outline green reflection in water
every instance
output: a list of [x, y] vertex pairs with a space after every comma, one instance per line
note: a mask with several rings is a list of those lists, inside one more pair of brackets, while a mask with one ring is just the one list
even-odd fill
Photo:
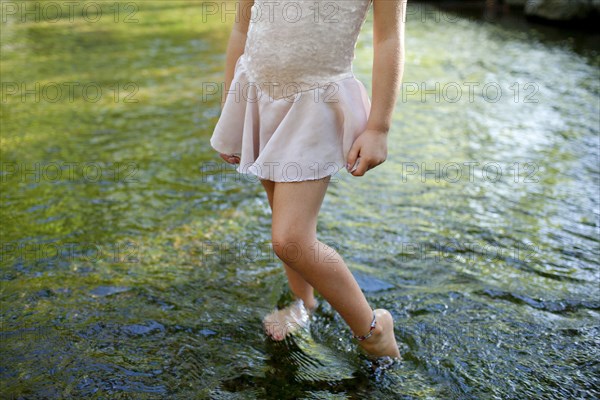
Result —
[[[20, 23], [14, 16], [2, 25], [2, 80], [39, 88], [45, 97], [7, 95], [2, 114], [2, 392], [3, 396], [45, 397], [232, 398], [310, 398], [560, 398], [598, 395], [598, 263], [598, 63], [563, 46], [545, 43], [535, 32], [525, 33], [471, 20], [411, 21], [407, 24], [407, 58], [403, 92], [395, 112], [387, 161], [362, 179], [339, 173], [330, 186], [319, 220], [319, 238], [342, 253], [374, 306], [390, 308], [397, 321], [397, 334], [405, 361], [400, 367], [374, 379], [350, 342], [344, 322], [326, 303], [319, 310], [308, 334], [279, 345], [266, 341], [261, 329], [261, 317], [288, 296], [280, 263], [270, 249], [270, 212], [261, 185], [223, 165], [207, 143], [218, 115], [218, 96], [202, 97], [208, 83], [221, 81], [225, 46], [231, 24], [212, 16], [203, 23], [201, 2], [137, 2], [133, 21], [115, 20], [111, 4], [103, 4], [103, 16], [96, 24], [82, 19]], [[370, 89], [372, 18], [370, 14], [359, 39], [354, 71]], [[51, 102], [53, 83], [91, 84], [84, 96], [80, 90]], [[96, 83], [103, 94], [94, 102]]]

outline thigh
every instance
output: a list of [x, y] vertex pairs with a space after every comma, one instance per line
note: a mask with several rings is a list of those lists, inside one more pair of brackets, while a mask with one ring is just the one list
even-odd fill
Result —
[[306, 239], [316, 234], [317, 218], [330, 180], [330, 176], [321, 179], [296, 182], [275, 182], [273, 195], [272, 216], [273, 234], [289, 237], [289, 235], [296, 235]]
[[265, 189], [271, 210], [273, 209], [273, 198], [274, 186], [275, 182], [274, 181], [261, 179], [261, 183]]

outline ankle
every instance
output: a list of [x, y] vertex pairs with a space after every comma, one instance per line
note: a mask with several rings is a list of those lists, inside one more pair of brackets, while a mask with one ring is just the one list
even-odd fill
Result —
[[367, 345], [367, 346], [371, 344], [377, 343], [382, 336], [383, 332], [383, 327], [382, 325], [378, 320], [377, 323], [373, 329], [370, 336], [362, 341], [357, 342], [361, 345]]
[[372, 334], [370, 338], [365, 339], [365, 342], [373, 342], [377, 340], [384, 332], [384, 328], [382, 324], [381, 323], [377, 323], [375, 327]]
[[315, 310], [318, 305], [318, 301], [313, 297], [314, 298], [304, 300], [304, 299], [298, 297], [294, 297], [296, 302], [301, 301], [306, 309], [311, 313], [315, 311]]
[[306, 303], [305, 301], [305, 306], [310, 313], [313, 313], [316, 309], [318, 305], [318, 303], [317, 301], [313, 299], [314, 300], [310, 303]]

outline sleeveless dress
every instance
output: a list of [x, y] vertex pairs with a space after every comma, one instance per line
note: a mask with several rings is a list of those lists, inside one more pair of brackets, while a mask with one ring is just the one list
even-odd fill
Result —
[[278, 182], [304, 181], [323, 178], [345, 168], [348, 153], [354, 141], [366, 128], [371, 103], [364, 84], [355, 77], [352, 66], [357, 39], [372, 0], [255, 0], [252, 7], [244, 52], [236, 61], [233, 79], [210, 141], [211, 146], [220, 153], [237, 154], [241, 160], [235, 171]]

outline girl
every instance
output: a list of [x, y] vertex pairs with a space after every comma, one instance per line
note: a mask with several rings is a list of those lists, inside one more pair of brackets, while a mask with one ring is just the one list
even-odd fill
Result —
[[[345, 167], [354, 177], [364, 176], [367, 171], [383, 163], [387, 156], [387, 137], [403, 74], [404, 58], [404, 20], [407, 0], [303, 0], [297, 1], [239, 0], [236, 4], [236, 18], [227, 48], [225, 79], [220, 116], [210, 141], [211, 145], [227, 163], [239, 164], [236, 171], [257, 175], [265, 189], [272, 212], [272, 243], [274, 251], [283, 262], [290, 288], [297, 300], [291, 305], [268, 315], [263, 322], [267, 335], [276, 340], [281, 340], [300, 325], [305, 324], [316, 306], [314, 288], [323, 296], [348, 324], [363, 351], [374, 357], [387, 356], [400, 359], [400, 355], [394, 333], [394, 322], [389, 310], [371, 308], [355, 279], [339, 254], [316, 238], [317, 217], [332, 174]], [[357, 38], [372, 2], [374, 19], [373, 40], [374, 53], [372, 106], [364, 85], [353, 75], [352, 66]]]

